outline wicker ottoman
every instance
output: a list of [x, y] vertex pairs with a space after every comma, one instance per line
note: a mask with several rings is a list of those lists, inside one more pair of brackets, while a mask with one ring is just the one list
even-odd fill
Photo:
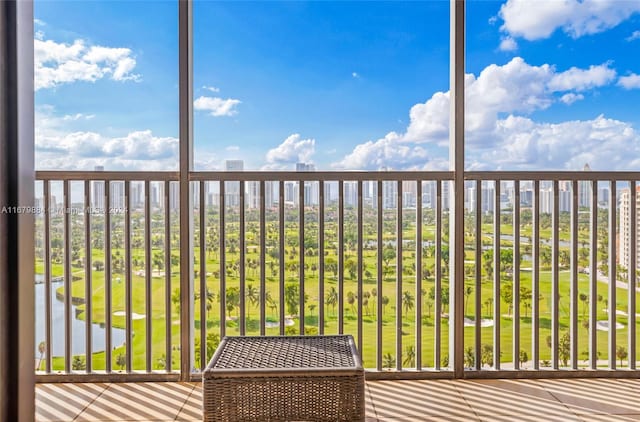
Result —
[[364, 421], [364, 371], [352, 337], [348, 335], [333, 336], [255, 337], [224, 337], [208, 366], [203, 373], [203, 420], [208, 422], [243, 421]]

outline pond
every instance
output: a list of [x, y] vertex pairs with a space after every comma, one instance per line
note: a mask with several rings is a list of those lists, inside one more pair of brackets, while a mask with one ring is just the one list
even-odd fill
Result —
[[[56, 297], [56, 289], [63, 285], [63, 281], [56, 281], [51, 284], [52, 326], [51, 337], [52, 356], [64, 356], [65, 349], [64, 303]], [[38, 345], [41, 341], [45, 341], [45, 285], [42, 281], [42, 275], [36, 275], [35, 294], [35, 357], [39, 359]], [[71, 327], [72, 355], [85, 355], [85, 337], [86, 321], [75, 318], [76, 306], [72, 305], [71, 313], [73, 317]], [[92, 326], [92, 352], [104, 351], [105, 345], [105, 328], [95, 322]], [[112, 328], [112, 347], [123, 345], [126, 337], [125, 330], [117, 328]]]

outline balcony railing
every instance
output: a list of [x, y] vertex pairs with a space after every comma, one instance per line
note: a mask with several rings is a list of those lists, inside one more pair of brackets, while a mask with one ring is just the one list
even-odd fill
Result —
[[[451, 310], [448, 303], [455, 290], [449, 276], [449, 199], [454, 193], [453, 172], [191, 172], [190, 176], [191, 204], [179, 204], [179, 174], [175, 172], [38, 172], [36, 234], [38, 286], [36, 333], [36, 363], [40, 379], [177, 379], [182, 349], [194, 351], [190, 367], [196, 374], [205, 366], [221, 336], [352, 333], [371, 377], [451, 377], [449, 326], [464, 323], [464, 340], [454, 344], [464, 356], [465, 377], [515, 376], [523, 377], [595, 375], [628, 376], [636, 374], [636, 299], [637, 236], [636, 185], [640, 173], [562, 172], [466, 172], [465, 185], [464, 232], [464, 274], [455, 278], [463, 285], [464, 307]], [[180, 232], [179, 211], [189, 211], [191, 232]], [[180, 253], [189, 253], [192, 271], [180, 271]], [[181, 278], [190, 273], [189, 294], [180, 296]], [[189, 236], [192, 248], [180, 251], [180, 236]]]

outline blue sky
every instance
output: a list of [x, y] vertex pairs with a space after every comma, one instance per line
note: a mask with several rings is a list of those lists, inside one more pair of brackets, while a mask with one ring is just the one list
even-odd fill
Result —
[[[293, 169], [297, 161], [312, 162], [320, 169], [444, 169], [448, 164], [449, 2], [206, 2], [194, 4], [194, 128], [197, 169], [221, 169], [225, 159], [245, 159], [245, 169]], [[597, 170], [640, 169], [640, 118], [637, 112], [640, 94], [640, 2], [615, 0], [469, 1], [467, 8], [467, 169], [581, 169], [586, 161]], [[177, 9], [176, 2], [78, 2], [36, 1], [36, 166], [42, 169], [89, 169], [98, 164], [110, 169], [176, 169], [178, 128]]]

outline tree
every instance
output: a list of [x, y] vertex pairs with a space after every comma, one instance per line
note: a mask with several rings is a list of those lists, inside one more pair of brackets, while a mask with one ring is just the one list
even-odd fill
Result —
[[73, 355], [72, 365], [72, 369], [75, 370], [85, 370], [86, 368], [85, 358], [82, 356], [75, 355], [74, 357]]
[[335, 316], [335, 308], [337, 304], [338, 300], [338, 293], [335, 288], [335, 287], [332, 286], [328, 293], [325, 301], [327, 305], [332, 306], [333, 311]]
[[104, 264], [102, 261], [98, 260], [92, 262], [95, 271], [102, 271], [104, 268]]
[[624, 365], [623, 364], [623, 361], [628, 355], [627, 351], [625, 347], [621, 345], [618, 345], [616, 349], [616, 356], [619, 360], [620, 358], [620, 366]]
[[121, 353], [119, 353], [116, 357], [116, 364], [120, 369], [120, 370], [124, 369], [124, 368], [126, 364], [126, 356]]
[[[260, 301], [259, 292], [258, 288], [254, 287], [252, 284], [248, 284], [247, 286], [245, 295], [250, 304], [255, 307], [259, 302]], [[249, 317], [249, 309], [247, 306], [247, 317]]]
[[353, 259], [347, 259], [344, 264], [350, 278], [353, 279], [356, 277], [357, 265], [356, 261]]
[[470, 286], [466, 286], [464, 290], [465, 302], [465, 312], [464, 310], [465, 315], [467, 314], [468, 304], [468, 302], [469, 298], [473, 292], [473, 288]]
[[519, 353], [519, 361], [521, 365], [525, 363], [529, 360], [527, 352], [525, 350], [521, 349]]
[[180, 290], [176, 288], [175, 290], [174, 288], [171, 298], [171, 300], [174, 305], [176, 309], [176, 313], [180, 313], [180, 300], [181, 302]]
[[225, 307], [228, 313], [228, 316], [231, 317], [231, 314], [236, 307], [239, 306], [240, 297], [240, 293], [238, 287], [231, 287], [227, 289], [225, 295]]
[[410, 291], [404, 291], [402, 297], [402, 305], [405, 311], [405, 318], [408, 314], [408, 311], [414, 308], [415, 301], [414, 297]]
[[570, 348], [571, 350], [570, 336], [569, 332], [565, 332], [562, 336], [559, 341], [558, 350], [558, 357], [563, 362], [563, 366], [567, 366], [570, 358]]
[[387, 296], [383, 296], [381, 300], [382, 301], [383, 309], [383, 315], [384, 315], [386, 311], [386, 307], [389, 303], [389, 297]]
[[470, 346], [465, 349], [464, 358], [464, 364], [465, 368], [472, 368], [475, 364], [475, 357], [473, 348]]
[[505, 283], [501, 286], [500, 291], [500, 295], [503, 301], [507, 304], [508, 310], [508, 317], [509, 315], [510, 317], [513, 304], [513, 287], [512, 283]]
[[387, 275], [390, 271], [390, 265], [392, 260], [396, 258], [396, 253], [395, 249], [390, 245], [388, 245], [384, 247], [382, 256], [383, 264], [383, 272]]
[[493, 363], [493, 346], [489, 344], [482, 344], [481, 349], [481, 365], [487, 365], [491, 366]]
[[580, 293], [579, 295], [579, 299], [583, 304], [583, 309], [582, 316], [584, 319], [586, 312], [588, 300], [588, 295], [584, 293]]
[[403, 365], [407, 367], [414, 367], [415, 365], [415, 357], [416, 355], [415, 346], [411, 345], [406, 347], [404, 356]]
[[41, 368], [42, 362], [46, 349], [46, 345], [45, 341], [41, 341], [38, 345], [38, 351], [40, 354], [38, 365], [37, 364], [37, 369], [40, 370]]
[[353, 313], [355, 314], [355, 309], [354, 305], [356, 300], [356, 296], [352, 291], [348, 291], [346, 296], [347, 302], [351, 307]]
[[295, 315], [298, 313], [299, 299], [299, 291], [298, 284], [290, 283], [285, 286], [285, 303], [287, 307], [287, 312], [291, 315]]
[[390, 369], [396, 366], [396, 362], [395, 358], [391, 355], [392, 354], [388, 352], [383, 355], [383, 360], [382, 364], [383, 368], [387, 368]]

